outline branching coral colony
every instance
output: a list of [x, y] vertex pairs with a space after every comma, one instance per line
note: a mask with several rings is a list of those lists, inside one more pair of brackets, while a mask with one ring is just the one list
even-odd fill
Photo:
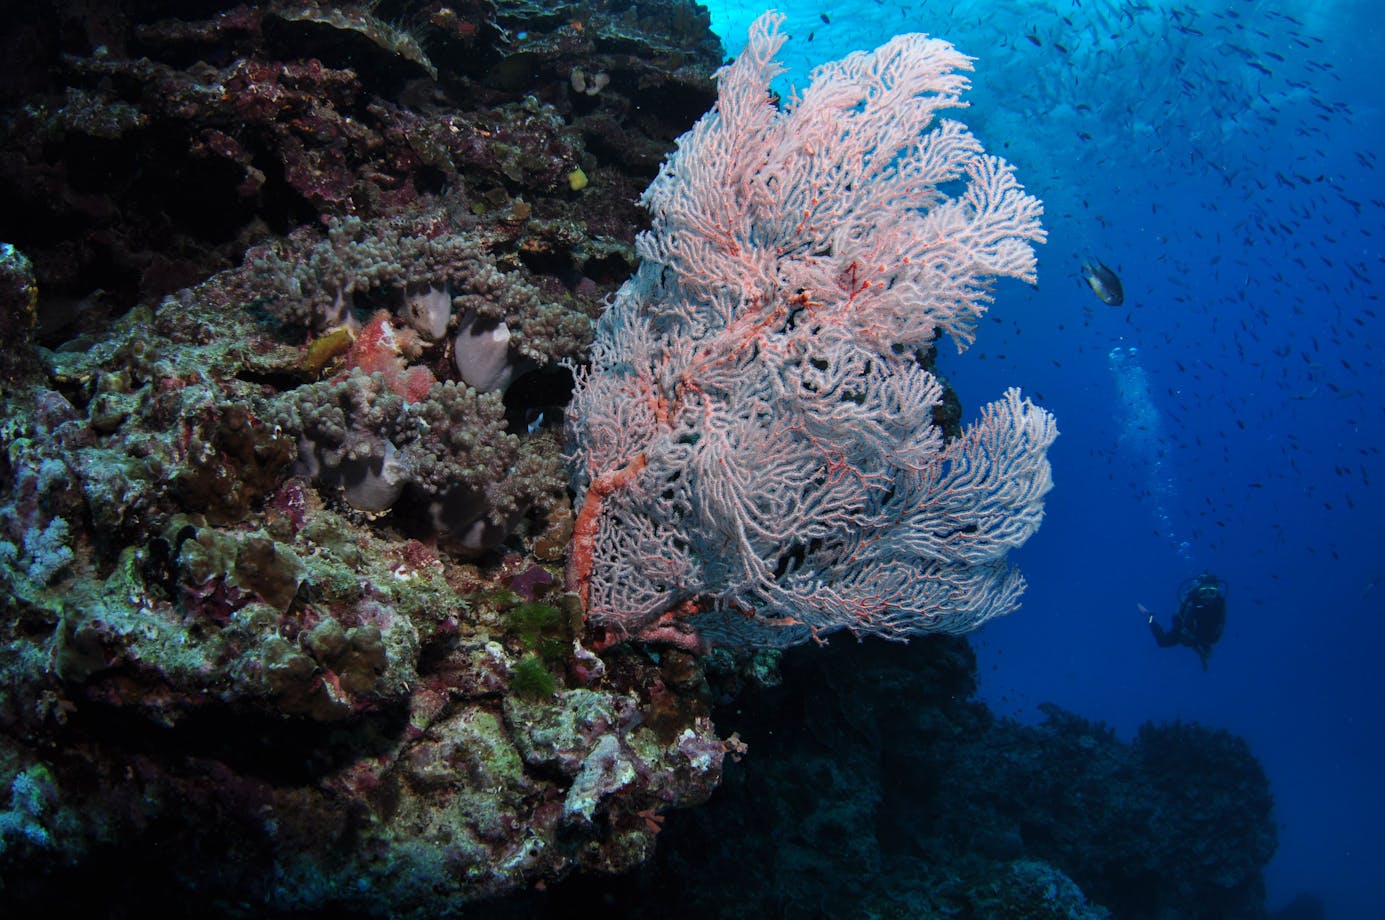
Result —
[[579, 501], [568, 585], [584, 599], [589, 621], [607, 630], [610, 642], [632, 636], [687, 645], [790, 646], [842, 629], [894, 638], [930, 632], [962, 633], [1015, 608], [1025, 583], [1004, 557], [1036, 531], [1051, 482], [1046, 452], [1057, 433], [1052, 415], [1010, 390], [960, 436], [947, 443], [931, 417], [944, 389], [924, 365], [934, 339], [944, 331], [962, 348], [971, 342], [997, 277], [1035, 281], [1034, 243], [1043, 241], [1040, 202], [1023, 191], [1006, 162], [988, 155], [961, 124], [934, 115], [958, 104], [971, 61], [944, 42], [912, 34], [817, 69], [804, 93], [781, 108], [771, 96], [782, 17], [768, 13], [754, 24], [745, 52], [719, 74], [719, 102], [680, 142], [643, 199], [654, 221], [637, 245], [644, 262], [599, 321], [591, 368], [580, 376], [568, 417], [570, 474]]

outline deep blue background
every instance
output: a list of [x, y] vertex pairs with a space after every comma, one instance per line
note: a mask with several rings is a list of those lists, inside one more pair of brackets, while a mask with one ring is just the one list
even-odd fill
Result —
[[[1056, 413], [1062, 434], [1051, 455], [1056, 479], [1043, 528], [1016, 557], [1031, 583], [1022, 610], [973, 636], [982, 660], [982, 695], [999, 712], [1029, 721], [1044, 700], [1111, 724], [1126, 738], [1144, 720], [1194, 720], [1245, 735], [1270, 773], [1280, 825], [1280, 849], [1268, 873], [1271, 908], [1304, 891], [1324, 897], [1332, 917], [1385, 917], [1385, 894], [1376, 877], [1385, 849], [1385, 732], [1382, 728], [1385, 585], [1385, 380], [1382, 376], [1385, 180], [1384, 80], [1375, 49], [1385, 37], [1376, 3], [1234, 0], [1181, 3], [855, 0], [851, 3], [779, 3], [788, 15], [787, 81], [803, 82], [810, 66], [906, 31], [929, 31], [977, 58], [970, 108], [960, 113], [988, 147], [1014, 161], [1027, 188], [1045, 201], [1049, 242], [1040, 251], [1040, 286], [1003, 285], [974, 347], [959, 358], [945, 342], [943, 366], [970, 412], [1015, 384]], [[1179, 581], [1209, 567], [1231, 582], [1229, 624], [1205, 674], [1190, 649], [1156, 649], [1137, 601], [1169, 617]], [[1079, 280], [1083, 257], [1096, 256], [1120, 272], [1127, 293], [1124, 307], [1104, 306]], [[714, 26], [734, 55], [759, 7], [711, 0]], [[1137, 348], [1133, 367], [1117, 371], [1108, 356], [1112, 347]]]

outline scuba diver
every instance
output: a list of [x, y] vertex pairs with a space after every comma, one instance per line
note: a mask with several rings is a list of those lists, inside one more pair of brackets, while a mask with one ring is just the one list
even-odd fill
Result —
[[1161, 648], [1182, 645], [1193, 648], [1199, 655], [1204, 672], [1213, 646], [1222, 636], [1225, 623], [1227, 590], [1227, 584], [1209, 571], [1205, 571], [1200, 575], [1186, 580], [1178, 587], [1179, 607], [1167, 632], [1155, 619], [1155, 613], [1137, 603], [1139, 611], [1146, 615], [1156, 641]]

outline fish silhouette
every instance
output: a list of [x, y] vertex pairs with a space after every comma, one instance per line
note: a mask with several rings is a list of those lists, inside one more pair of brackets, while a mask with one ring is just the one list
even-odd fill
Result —
[[1116, 273], [1099, 260], [1094, 259], [1083, 263], [1081, 271], [1084, 279], [1092, 290], [1104, 303], [1114, 306], [1122, 305], [1124, 299], [1123, 286]]

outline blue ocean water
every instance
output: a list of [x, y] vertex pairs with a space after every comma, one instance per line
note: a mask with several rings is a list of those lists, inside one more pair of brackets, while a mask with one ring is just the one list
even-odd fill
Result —
[[[1385, 467], [1385, 385], [1381, 291], [1385, 279], [1384, 82], [1376, 51], [1385, 31], [1375, 0], [1087, 0], [856, 1], [777, 4], [788, 16], [785, 85], [805, 82], [810, 67], [912, 30], [944, 37], [977, 59], [969, 108], [959, 114], [993, 151], [1013, 161], [1026, 187], [1045, 201], [1049, 242], [1041, 249], [1039, 287], [1005, 284], [972, 349], [958, 358], [945, 347], [942, 368], [971, 410], [1015, 384], [1056, 413], [1062, 435], [1051, 453], [1055, 478], [1043, 529], [1016, 557], [1031, 585], [1021, 611], [976, 633], [985, 701], [1002, 714], [1037, 722], [1037, 703], [1051, 701], [1131, 735], [1142, 721], [1194, 720], [1247, 737], [1271, 776], [1281, 836], [1267, 877], [1271, 909], [1304, 892], [1323, 898], [1331, 917], [1385, 917], [1385, 893], [1373, 876], [1384, 854], [1385, 672], [1378, 663], [1385, 644]], [[1230, 582], [1228, 623], [1205, 673], [1191, 649], [1157, 649], [1137, 602], [1169, 621], [1179, 583], [1208, 568]], [[709, 0], [714, 27], [734, 56], [760, 6]], [[1082, 284], [1078, 266], [1093, 256], [1115, 269], [1124, 282], [1125, 304], [1107, 307]]]

